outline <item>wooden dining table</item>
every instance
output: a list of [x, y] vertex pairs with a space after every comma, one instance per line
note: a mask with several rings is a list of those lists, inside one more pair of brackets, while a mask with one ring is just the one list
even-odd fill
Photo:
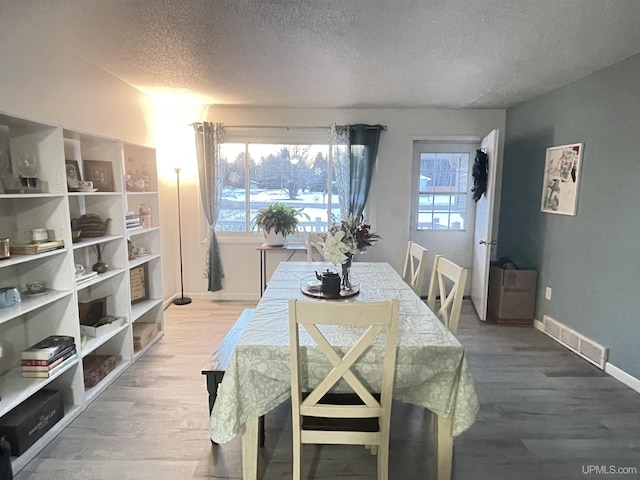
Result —
[[[452, 467], [453, 438], [468, 429], [475, 421], [478, 403], [464, 348], [389, 264], [376, 262], [353, 262], [351, 280], [359, 289], [359, 294], [345, 299], [330, 300], [311, 297], [302, 291], [315, 281], [315, 272], [330, 268], [331, 264], [303, 262], [283, 262], [277, 267], [252, 317], [242, 333], [218, 391], [218, 395], [210, 417], [210, 437], [214, 442], [225, 443], [242, 433], [243, 480], [256, 480], [258, 469], [258, 419], [290, 398], [290, 370], [288, 316], [288, 300], [292, 298], [315, 302], [355, 302], [382, 301], [395, 298], [400, 301], [399, 339], [393, 395], [394, 399], [426, 408], [434, 414], [434, 437], [437, 480], [450, 480]], [[328, 361], [313, 353], [314, 345], [311, 339], [302, 337], [301, 344], [307, 345], [310, 358], [305, 369], [309, 385], [319, 381], [328, 368]], [[375, 369], [363, 364], [356, 364], [357, 372], [374, 390], [379, 379], [375, 375]], [[342, 334], [346, 345], [353, 341], [349, 333], [336, 333], [339, 341]]]

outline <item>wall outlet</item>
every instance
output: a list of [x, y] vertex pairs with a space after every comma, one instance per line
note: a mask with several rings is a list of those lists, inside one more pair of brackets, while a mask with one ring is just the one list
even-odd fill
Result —
[[545, 299], [547, 300], [551, 300], [552, 292], [552, 288], [548, 287], [546, 287], [545, 292]]

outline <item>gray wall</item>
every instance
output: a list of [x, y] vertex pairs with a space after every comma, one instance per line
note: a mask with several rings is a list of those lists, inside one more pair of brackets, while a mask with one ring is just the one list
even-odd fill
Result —
[[[609, 348], [609, 362], [636, 378], [640, 378], [640, 191], [640, 56], [635, 56], [529, 102], [507, 109], [507, 115], [498, 255], [517, 256], [539, 269], [536, 317], [540, 321], [545, 314]], [[571, 143], [584, 143], [577, 212], [575, 217], [542, 213], [540, 209], [545, 153], [547, 147]], [[544, 289], [548, 286], [553, 289], [551, 302], [544, 299]]]

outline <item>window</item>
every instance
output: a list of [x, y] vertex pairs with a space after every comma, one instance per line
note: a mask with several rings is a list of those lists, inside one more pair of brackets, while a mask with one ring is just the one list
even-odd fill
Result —
[[465, 230], [465, 224], [470, 155], [469, 153], [432, 153], [420, 152], [420, 158], [417, 221], [417, 230], [423, 230], [444, 229], [449, 230]]
[[221, 148], [221, 156], [224, 186], [216, 231], [244, 232], [257, 229], [250, 223], [258, 209], [265, 207], [270, 203], [278, 202], [302, 209], [311, 219], [300, 218], [300, 225], [305, 231], [325, 231], [331, 222], [331, 216], [339, 217], [340, 213], [338, 193], [332, 180], [332, 166], [329, 151], [329, 145], [311, 144], [292, 144], [250, 143], [222, 143]]

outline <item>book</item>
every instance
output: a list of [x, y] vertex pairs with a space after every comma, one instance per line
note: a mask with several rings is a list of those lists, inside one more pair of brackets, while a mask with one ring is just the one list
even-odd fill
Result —
[[62, 351], [57, 355], [48, 360], [43, 360], [25, 359], [21, 360], [21, 365], [24, 369], [24, 367], [42, 367], [51, 368], [53, 363], [59, 360], [63, 360], [74, 354], [76, 351], [75, 345], [71, 345]]
[[27, 254], [34, 254], [41, 253], [53, 250], [64, 248], [64, 240], [53, 240], [39, 243], [20, 245], [10, 245], [10, 253], [18, 255]]
[[78, 358], [77, 352], [73, 354], [73, 355], [63, 361], [55, 367], [50, 370], [44, 371], [22, 371], [21, 376], [25, 378], [47, 378], [54, 375], [59, 372], [65, 369], [68, 365], [74, 363]]
[[76, 275], [75, 278], [76, 283], [80, 283], [89, 280], [98, 276], [98, 273], [94, 271], [90, 271], [80, 275]]
[[22, 372], [31, 371], [42, 371], [46, 372], [50, 371], [59, 365], [67, 359], [72, 356], [76, 354], [75, 348], [71, 351], [70, 351], [64, 356], [58, 358], [47, 365], [42, 366], [34, 365], [22, 365]]
[[21, 358], [27, 360], [27, 359], [38, 360], [49, 360], [70, 346], [74, 344], [74, 337], [70, 336], [56, 335], [52, 335], [38, 342], [22, 352]]

